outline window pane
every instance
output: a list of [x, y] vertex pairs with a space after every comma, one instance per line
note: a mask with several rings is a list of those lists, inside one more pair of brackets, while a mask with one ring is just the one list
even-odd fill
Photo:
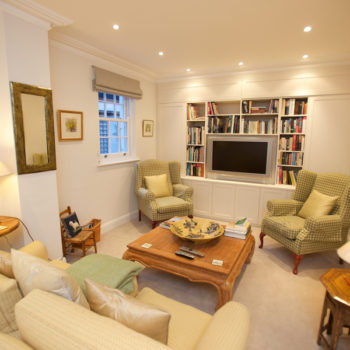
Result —
[[104, 98], [104, 93], [102, 92], [98, 92], [98, 98], [99, 100], [103, 100]]
[[99, 102], [99, 115], [100, 117], [104, 117], [105, 104], [103, 102]]
[[118, 122], [111, 121], [110, 124], [110, 136], [118, 136]]
[[114, 116], [114, 104], [108, 103], [107, 102], [106, 109], [107, 117], [113, 118]]
[[120, 136], [121, 136], [127, 137], [128, 136], [128, 132], [127, 128], [128, 126], [127, 122], [119, 122], [120, 130]]
[[116, 114], [117, 118], [124, 119], [125, 119], [124, 114], [124, 105], [120, 104], [119, 104], [117, 105], [116, 106]]
[[100, 137], [103, 136], [108, 136], [108, 123], [109, 122], [105, 121], [100, 120]]
[[114, 98], [114, 96], [115, 95], [111, 94], [106, 93], [106, 97], [107, 101], [112, 102], [113, 102]]
[[108, 150], [108, 138], [100, 138], [100, 154], [105, 154], [109, 153]]
[[119, 140], [118, 138], [111, 138], [111, 153], [118, 153], [119, 151], [119, 146], [118, 148]]
[[120, 152], [125, 153], [129, 152], [128, 151], [128, 139], [126, 138], [121, 138], [120, 141]]
[[117, 103], [124, 104], [124, 96], [115, 96], [117, 97], [116, 102]]

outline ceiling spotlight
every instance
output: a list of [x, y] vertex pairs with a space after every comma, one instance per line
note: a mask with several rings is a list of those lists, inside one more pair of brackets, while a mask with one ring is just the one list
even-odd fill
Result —
[[238, 64], [239, 66], [243, 66], [244, 64], [241, 60]]
[[308, 54], [304, 54], [302, 57], [304, 59], [306, 59], [310, 56]]
[[190, 72], [191, 70], [192, 69], [188, 68], [187, 67], [186, 72]]
[[163, 51], [159, 51], [158, 55], [159, 53], [159, 56], [163, 56], [164, 54], [164, 52]]
[[304, 28], [304, 32], [309, 32], [313, 29], [312, 28], [311, 26], [307, 26]]
[[118, 30], [119, 29], [119, 25], [118, 24], [114, 24], [113, 27], [114, 30]]

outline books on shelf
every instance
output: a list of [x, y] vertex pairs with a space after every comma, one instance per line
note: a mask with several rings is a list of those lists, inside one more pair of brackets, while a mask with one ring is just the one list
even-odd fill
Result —
[[282, 106], [282, 114], [285, 115], [297, 115], [301, 114], [302, 115], [307, 113], [307, 99], [303, 99], [287, 98], [288, 99], [283, 99]]
[[276, 131], [277, 122], [275, 118], [271, 119], [260, 119], [256, 120], [248, 119], [244, 119], [243, 128], [243, 133], [248, 134], [275, 134], [277, 130]]
[[[232, 133], [233, 129], [233, 128], [237, 127], [234, 123], [237, 123], [237, 122], [236, 115], [233, 123], [233, 116], [234, 115], [230, 115], [226, 116], [223, 116], [219, 117], [213, 116], [209, 118], [208, 123], [208, 133]], [[239, 119], [238, 118], [238, 124], [240, 124], [239, 123]], [[238, 125], [238, 130], [240, 126]]]
[[279, 142], [279, 149], [282, 151], [304, 151], [305, 137], [304, 135], [289, 135], [287, 136], [281, 136]]
[[196, 162], [204, 162], [204, 146], [187, 146], [186, 157], [187, 161]]
[[187, 107], [187, 120], [193, 120], [199, 117], [199, 111], [198, 106], [192, 105], [193, 104], [188, 104]]
[[278, 109], [279, 101], [278, 99], [273, 99], [269, 100], [246, 100], [242, 101], [242, 112], [246, 114], [255, 114], [278, 113]]
[[279, 169], [278, 180], [279, 184], [294, 185], [296, 185], [297, 177], [299, 170], [299, 169], [290, 170], [280, 167]]
[[189, 127], [187, 130], [187, 144], [197, 144], [199, 145], [203, 143], [203, 127]]
[[281, 123], [281, 132], [284, 133], [301, 133], [305, 130], [306, 124], [306, 116], [302, 116], [304, 117], [294, 118], [290, 118], [288, 119], [282, 118]]
[[180, 217], [174, 216], [176, 217], [174, 217], [159, 224], [159, 226], [166, 229], [170, 229], [170, 225], [175, 222], [183, 219]]
[[214, 102], [208, 102], [208, 115], [215, 115], [219, 114], [219, 112], [217, 104]]
[[189, 176], [193, 176], [204, 177], [204, 164], [191, 163], [187, 163], [186, 168], [186, 175]]
[[247, 235], [250, 233], [251, 229], [251, 224], [248, 220], [247, 218], [242, 218], [228, 223], [225, 228], [224, 235], [230, 237], [242, 239], [246, 239]]
[[302, 167], [303, 163], [303, 155], [305, 155], [301, 152], [291, 152], [287, 151], [285, 152], [280, 152], [279, 157], [279, 165], [289, 165]]

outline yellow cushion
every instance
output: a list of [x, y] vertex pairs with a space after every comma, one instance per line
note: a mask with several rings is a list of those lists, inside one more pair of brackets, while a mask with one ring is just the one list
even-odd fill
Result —
[[328, 196], [317, 191], [318, 190], [313, 190], [308, 198], [305, 202], [298, 214], [298, 216], [304, 218], [313, 217], [317, 217], [327, 215], [331, 212], [335, 205], [339, 197], [340, 196], [333, 196], [335, 197]]
[[148, 336], [156, 340], [165, 344], [167, 343], [168, 333], [168, 329], [170, 317], [169, 313], [157, 307], [143, 303], [132, 297], [126, 295], [118, 289], [114, 289], [100, 284], [91, 280], [85, 279], [86, 291], [90, 306], [93, 311], [99, 314], [116, 320], [128, 327], [138, 332]]
[[12, 249], [11, 252], [13, 272], [23, 294], [26, 295], [33, 289], [39, 289], [46, 290], [73, 301], [89, 309], [89, 305], [77, 281], [67, 272], [42, 259], [17, 250]]
[[37, 257], [41, 258], [45, 260], [48, 260], [48, 253], [46, 247], [41, 241], [35, 240], [29, 244], [19, 249], [21, 251]]
[[0, 333], [0, 349], [5, 350], [31, 350], [32, 348], [24, 343], [24, 342], [14, 337], [7, 334]]
[[212, 316], [202, 311], [188, 305], [179, 302], [173, 299], [164, 296], [156, 292], [149, 288], [143, 288], [139, 294], [136, 297], [139, 301], [159, 307], [171, 314], [171, 317], [169, 327], [168, 346], [174, 350], [192, 350], [196, 348], [196, 346], [205, 332], [208, 325], [212, 318]]
[[0, 273], [10, 278], [14, 278], [12, 267], [11, 255], [9, 252], [3, 251], [0, 250]]
[[148, 176], [143, 177], [145, 178], [146, 188], [153, 192], [156, 198], [159, 197], [164, 197], [171, 196], [171, 193], [169, 187], [167, 174], [160, 174], [162, 175]]

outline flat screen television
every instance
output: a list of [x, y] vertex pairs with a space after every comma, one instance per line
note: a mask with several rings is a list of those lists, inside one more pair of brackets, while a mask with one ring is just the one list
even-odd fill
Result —
[[206, 175], [210, 178], [238, 181], [242, 181], [262, 183], [275, 183], [275, 171], [277, 144], [277, 140], [276, 136], [259, 136], [213, 135], [208, 135], [207, 140]]

